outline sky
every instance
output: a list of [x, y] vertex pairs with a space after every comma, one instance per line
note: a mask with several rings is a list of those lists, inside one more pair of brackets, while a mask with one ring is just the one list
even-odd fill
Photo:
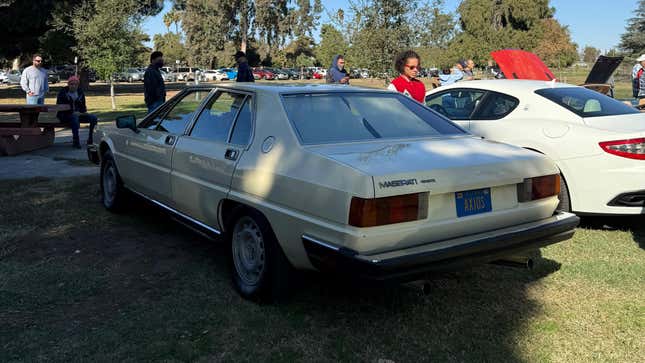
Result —
[[[580, 48], [590, 45], [600, 49], [604, 52], [617, 46], [620, 40], [620, 35], [624, 32], [627, 20], [633, 16], [633, 12], [636, 8], [638, 0], [551, 0], [549, 4], [556, 9], [555, 18], [562, 24], [568, 26], [573, 40]], [[155, 34], [167, 32], [162, 20], [163, 16], [171, 7], [171, 3], [167, 0], [163, 10], [159, 15], [146, 19], [143, 25], [144, 31], [152, 38]], [[338, 0], [322, 0], [324, 9], [321, 19], [321, 24], [328, 20], [327, 13], [334, 13], [340, 8], [346, 7], [348, 1]], [[461, 1], [455, 0], [445, 0], [446, 10], [454, 12]], [[313, 33], [318, 40], [319, 33], [318, 29]]]

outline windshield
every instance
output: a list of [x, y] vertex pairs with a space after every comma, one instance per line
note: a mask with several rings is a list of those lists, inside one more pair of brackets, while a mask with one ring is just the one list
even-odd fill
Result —
[[288, 116], [303, 144], [335, 143], [353, 141], [365, 141], [379, 139], [429, 137], [441, 135], [460, 135], [466, 133], [461, 128], [415, 101], [396, 93], [323, 93], [283, 95], [283, 103]]
[[537, 90], [535, 93], [544, 97], [569, 110], [581, 117], [593, 117], [617, 115], [639, 113], [636, 109], [614, 99], [594, 91], [581, 87], [565, 87], [561, 88], [550, 88]]

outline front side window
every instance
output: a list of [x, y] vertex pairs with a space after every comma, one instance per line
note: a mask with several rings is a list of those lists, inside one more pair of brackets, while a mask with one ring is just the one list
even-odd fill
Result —
[[556, 87], [537, 90], [535, 93], [565, 108], [581, 117], [595, 117], [639, 113], [639, 111], [621, 102], [592, 90], [581, 87]]
[[173, 105], [169, 112], [166, 113], [156, 130], [180, 135], [184, 133], [185, 129], [205, 97], [209, 94], [209, 90], [194, 90], [189, 92]]
[[426, 105], [432, 109], [453, 120], [467, 120], [484, 95], [484, 92], [479, 90], [468, 90], [458, 89], [435, 95], [431, 95], [426, 98]]
[[227, 92], [218, 92], [209, 102], [199, 116], [190, 134], [192, 137], [221, 142], [227, 142], [230, 129], [243, 106], [247, 95]]
[[283, 104], [290, 120], [301, 140], [305, 144], [331, 143], [353, 141], [364, 141], [378, 139], [432, 137], [440, 135], [449, 135], [464, 134], [465, 132], [453, 123], [441, 117], [414, 101], [397, 93], [380, 93], [339, 92], [335, 93], [320, 93], [283, 95]]

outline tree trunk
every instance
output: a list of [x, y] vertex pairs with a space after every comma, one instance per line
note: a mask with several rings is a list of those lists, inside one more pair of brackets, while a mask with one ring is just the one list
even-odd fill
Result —
[[245, 53], [247, 49], [248, 36], [249, 20], [249, 4], [246, 0], [242, 0], [240, 10], [239, 16], [240, 14], [240, 27], [241, 39], [240, 50]]
[[80, 84], [79, 87], [84, 91], [88, 91], [90, 82], [89, 77], [89, 73], [87, 69], [88, 68], [82, 67], [79, 73]]
[[116, 110], [116, 104], [114, 88], [114, 83], [112, 78], [110, 77], [109, 81], [110, 85], [110, 90], [111, 102], [112, 110]]
[[12, 70], [19, 70], [20, 64], [20, 57], [15, 57], [12, 63]]

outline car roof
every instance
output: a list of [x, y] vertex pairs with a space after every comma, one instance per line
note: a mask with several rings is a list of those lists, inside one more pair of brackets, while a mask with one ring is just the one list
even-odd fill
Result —
[[233, 82], [220, 84], [216, 87], [236, 89], [245, 91], [273, 93], [279, 94], [292, 93], [314, 93], [337, 92], [367, 92], [384, 93], [393, 92], [387, 90], [352, 86], [328, 84], [313, 84], [291, 83], [281, 83], [277, 84], [242, 82]]
[[460, 88], [474, 88], [500, 92], [505, 93], [532, 93], [537, 90], [547, 88], [555, 88], [578, 87], [574, 85], [560, 82], [531, 80], [520, 80], [503, 79], [499, 80], [478, 80], [457, 82], [447, 86], [442, 86], [434, 89], [429, 93], [436, 93], [445, 90]]

